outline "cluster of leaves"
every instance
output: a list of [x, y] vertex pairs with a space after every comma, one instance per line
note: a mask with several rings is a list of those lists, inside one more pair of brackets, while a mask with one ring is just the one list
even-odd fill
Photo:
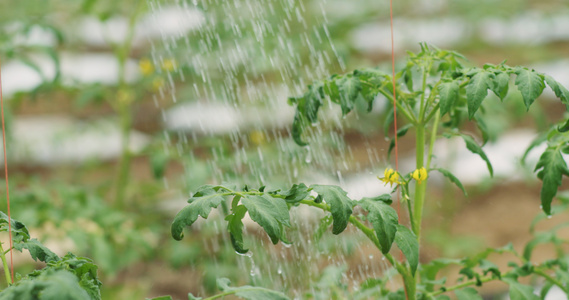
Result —
[[[483, 101], [488, 99], [489, 89], [502, 101], [509, 92], [512, 78], [527, 110], [542, 93], [547, 84], [564, 105], [569, 106], [569, 91], [562, 85], [550, 76], [525, 67], [510, 67], [503, 62], [499, 65], [487, 64], [482, 67], [465, 67], [461, 61], [463, 57], [456, 52], [443, 50], [423, 44], [420, 53], [410, 53], [406, 67], [396, 74], [396, 88], [398, 113], [405, 117], [408, 123], [400, 128], [397, 133], [398, 138], [404, 136], [409, 129], [418, 125], [425, 126], [438, 112], [442, 118], [445, 131], [441, 134], [447, 138], [460, 136], [464, 141], [468, 150], [478, 155], [486, 162], [489, 172], [493, 174], [492, 164], [480, 145], [470, 135], [460, 132], [460, 125], [469, 120], [476, 123], [481, 132], [484, 145], [488, 139], [488, 130], [483, 117], [484, 113]], [[366, 102], [370, 112], [374, 101], [380, 94], [393, 102], [393, 77], [377, 69], [368, 68], [341, 75], [333, 75], [325, 80], [314, 82], [302, 96], [289, 98], [289, 103], [296, 106], [296, 113], [292, 129], [292, 136], [298, 145], [307, 145], [302, 137], [304, 132], [310, 129], [310, 125], [318, 122], [318, 112], [327, 101], [339, 105], [344, 116], [354, 109], [358, 102]], [[569, 153], [569, 137], [565, 134], [569, 129], [569, 119], [534, 142], [530, 149], [547, 140], [548, 147], [541, 157], [535, 169], [543, 183], [541, 195], [542, 210], [549, 215], [551, 203], [561, 183], [562, 175], [569, 176], [569, 171], [562, 157], [562, 153]], [[392, 118], [393, 110], [387, 112], [385, 127], [387, 136]], [[419, 89], [416, 80], [419, 76], [423, 81]], [[393, 142], [389, 150], [393, 149]]]
[[[374, 198], [365, 198], [358, 200], [353, 200], [348, 197], [346, 192], [339, 187], [326, 185], [313, 185], [309, 187], [303, 184], [296, 184], [286, 191], [278, 190], [268, 191], [263, 187], [257, 190], [246, 187], [238, 190], [234, 188], [220, 185], [209, 185], [203, 186], [188, 200], [189, 204], [177, 214], [172, 224], [171, 232], [174, 239], [179, 240], [183, 239], [183, 231], [186, 226], [191, 226], [199, 217], [208, 218], [212, 209], [221, 206], [225, 208], [226, 214], [225, 218], [233, 247], [237, 252], [242, 253], [248, 252], [244, 244], [243, 233], [243, 219], [247, 212], [252, 220], [260, 225], [267, 233], [274, 245], [280, 241], [290, 243], [286, 237], [286, 228], [291, 227], [289, 211], [292, 207], [303, 205], [317, 207], [330, 213], [331, 222], [327, 222], [330, 218], [326, 215], [322, 220], [326, 227], [332, 226], [332, 234], [341, 234], [347, 227], [348, 223], [352, 223], [366, 234], [384, 254], [389, 253], [394, 242], [404, 253], [411, 269], [414, 274], [418, 266], [418, 255], [419, 249], [416, 236], [406, 227], [398, 224], [398, 217], [396, 212], [390, 205], [392, 201], [389, 195], [385, 194]], [[361, 215], [354, 215], [353, 211], [358, 208], [366, 213]], [[366, 227], [363, 223], [370, 222], [372, 228]]]
[[98, 267], [90, 259], [76, 256], [70, 253], [61, 258], [43, 245], [36, 239], [31, 239], [27, 227], [21, 222], [11, 219], [4, 213], [0, 211], [0, 231], [7, 232], [11, 226], [14, 249], [21, 251], [26, 248], [34, 260], [46, 263], [46, 267], [27, 274], [18, 281], [0, 292], [0, 299], [4, 300], [33, 299], [43, 300], [54, 299], [66, 299], [97, 300], [101, 299], [100, 291], [101, 283], [98, 278], [97, 271]]

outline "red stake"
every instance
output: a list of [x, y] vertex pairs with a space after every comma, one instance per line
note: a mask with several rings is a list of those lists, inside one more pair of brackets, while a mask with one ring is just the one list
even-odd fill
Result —
[[12, 218], [11, 220], [10, 205], [9, 189], [8, 172], [8, 166], [6, 146], [6, 138], [4, 116], [4, 106], [2, 93], [1, 70], [0, 71], [0, 105], [2, 125], [3, 142], [4, 158], [5, 179], [6, 185], [7, 207], [7, 212], [9, 220], [8, 225], [9, 230], [10, 250], [10, 260], [11, 278], [13, 284], [14, 282], [14, 278], [13, 255], [13, 243], [11, 226]]
[[[394, 1], [390, 0], [390, 19], [391, 41], [391, 49], [392, 71], [392, 75], [393, 97], [393, 104], [394, 126], [394, 141], [395, 163], [395, 169], [397, 173], [399, 169], [398, 166], [398, 148], [397, 125], [397, 110], [396, 103], [397, 99], [396, 94], [395, 64], [394, 40], [393, 11], [393, 2]], [[400, 195], [397, 191], [397, 213], [400, 221], [401, 220]], [[400, 261], [404, 260], [403, 252], [400, 252]], [[405, 286], [405, 291], [406, 299], [409, 299], [406, 288]]]

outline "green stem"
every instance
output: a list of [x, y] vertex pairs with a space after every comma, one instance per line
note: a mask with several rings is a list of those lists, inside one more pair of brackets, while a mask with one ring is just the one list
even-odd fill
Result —
[[[417, 237], [418, 242], [420, 242], [421, 230], [422, 215], [426, 191], [427, 179], [420, 182], [422, 183], [417, 182], [415, 188], [414, 207], [412, 224], [412, 228], [414, 232]], [[418, 124], [416, 127], [416, 168], [419, 169], [424, 167], [425, 133], [425, 126], [422, 124]]]
[[436, 141], [438, 128], [438, 124], [440, 120], [440, 110], [436, 108], [435, 120], [434, 118], [433, 126], [430, 138], [429, 149], [427, 159], [426, 168], [428, 169], [430, 168], [432, 156], [434, 145]]
[[[397, 108], [397, 111], [401, 113], [406, 117], [408, 121], [414, 124], [418, 121], [417, 120], [413, 114], [409, 112], [406, 108], [402, 106], [400, 102], [396, 101], [395, 103]], [[393, 104], [394, 100], [393, 95], [388, 92], [385, 91], [380, 89], [379, 92], [384, 96]]]
[[535, 268], [533, 272], [536, 274], [541, 276], [552, 283], [557, 286], [562, 290], [568, 295], [569, 295], [569, 289], [566, 288], [561, 282], [542, 271], [542, 270]]
[[[467, 281], [460, 284], [437, 291], [426, 295], [426, 299], [432, 298], [444, 293], [456, 290], [473, 285], [476, 285], [480, 283], [484, 283], [495, 280], [496, 280], [500, 279], [494, 276], [486, 276], [488, 277], [480, 278], [479, 281], [475, 280]], [[509, 271], [508, 273], [502, 274], [502, 276], [505, 276], [509, 274]]]
[[0, 257], [2, 261], [3, 266], [6, 280], [7, 284], [10, 285], [13, 283], [12, 280], [10, 270], [8, 266], [8, 265], [5, 253], [0, 242]]

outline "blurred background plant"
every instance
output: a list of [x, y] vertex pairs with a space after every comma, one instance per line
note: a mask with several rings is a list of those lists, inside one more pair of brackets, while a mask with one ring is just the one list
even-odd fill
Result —
[[[267, 1], [111, 0], [26, 0], [0, 3], [0, 56], [8, 122], [8, 157], [11, 172], [12, 210], [15, 218], [27, 224], [35, 235], [61, 255], [69, 251], [92, 258], [99, 267], [105, 299], [136, 299], [170, 293], [181, 298], [189, 292], [202, 295], [214, 293], [216, 277], [228, 277], [234, 285], [252, 284], [275, 288], [303, 297], [308, 289], [318, 300], [327, 298], [326, 282], [344, 281], [339, 295], [360, 284], [361, 278], [381, 276], [385, 268], [377, 253], [357, 245], [362, 237], [345, 235], [341, 246], [324, 233], [319, 241], [306, 240], [301, 233], [316, 224], [298, 222], [294, 246], [274, 249], [261, 234], [250, 240], [253, 256], [237, 256], [225, 242], [228, 237], [221, 223], [207, 222], [182, 242], [175, 242], [166, 234], [173, 215], [194, 189], [202, 184], [228, 182], [280, 188], [298, 182], [339, 184], [355, 198], [389, 191], [375, 179], [389, 163], [387, 156], [389, 130], [376, 131], [385, 121], [384, 99], [376, 98], [372, 114], [353, 114], [341, 121], [327, 116], [314, 128], [309, 149], [296, 146], [289, 137], [295, 109], [287, 106], [286, 97], [299, 95], [312, 80], [360, 67], [378, 65], [389, 70], [389, 1], [353, 0]], [[499, 184], [487, 184], [485, 169], [476, 169], [450, 144], [440, 145], [440, 156], [445, 156], [451, 170], [468, 186], [469, 200], [440, 184], [427, 208], [426, 261], [442, 253], [456, 258], [489, 245], [498, 247], [507, 236], [516, 246], [532, 238], [515, 219], [537, 215], [538, 184], [527, 179], [531, 172], [518, 166], [513, 158], [533, 139], [534, 131], [560, 117], [555, 102], [542, 101], [532, 109], [529, 119], [517, 100], [505, 99], [503, 103], [487, 101], [487, 112], [497, 115], [487, 126], [490, 137], [486, 152], [496, 166], [496, 176], [507, 179]], [[509, 0], [505, 1], [403, 1], [395, 1], [396, 56], [402, 58], [405, 50], [415, 50], [421, 41], [462, 52], [476, 65], [507, 60], [509, 65], [525, 64], [551, 75], [568, 87], [569, 7], [562, 1]], [[400, 152], [403, 158], [414, 146], [403, 138]], [[326, 265], [337, 265], [329, 277], [319, 278]], [[22, 258], [18, 268], [28, 268], [34, 264]], [[499, 133], [509, 137], [508, 142], [496, 142]], [[520, 209], [515, 213], [508, 209], [514, 200]], [[559, 219], [543, 220], [552, 227]], [[467, 166], [457, 171], [456, 160]], [[513, 153], [511, 147], [513, 142], [520, 144]], [[488, 294], [502, 292], [499, 286]], [[307, 212], [298, 211], [304, 220]], [[368, 109], [364, 104], [355, 111]], [[369, 267], [359, 269], [364, 261]]]

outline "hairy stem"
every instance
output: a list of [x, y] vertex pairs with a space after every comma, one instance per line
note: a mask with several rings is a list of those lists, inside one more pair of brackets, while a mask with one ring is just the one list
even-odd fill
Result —
[[3, 266], [6, 280], [7, 284], [10, 285], [13, 283], [12, 280], [10, 270], [7, 263], [6, 254], [3, 249], [0, 242], [0, 257], [2, 261]]

